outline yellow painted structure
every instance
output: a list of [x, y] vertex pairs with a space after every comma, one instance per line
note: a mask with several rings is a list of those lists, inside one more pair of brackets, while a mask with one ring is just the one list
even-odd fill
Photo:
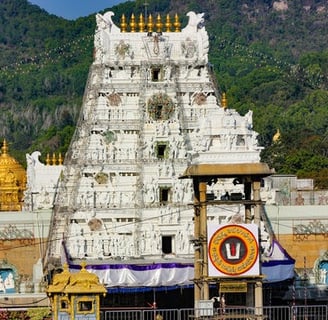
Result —
[[19, 164], [17, 160], [10, 156], [8, 152], [8, 145], [5, 139], [2, 145], [0, 157], [0, 211], [21, 211], [23, 198], [26, 187], [26, 172], [22, 165]]
[[52, 312], [54, 320], [61, 319], [73, 320], [74, 319], [79, 319], [100, 320], [100, 297], [101, 295], [105, 296], [107, 291], [105, 287], [99, 282], [99, 278], [94, 274], [87, 271], [85, 263], [81, 265], [81, 268], [80, 272], [74, 273], [70, 273], [67, 265], [64, 265], [64, 269], [62, 273], [56, 274], [53, 278], [52, 284], [49, 285], [47, 289], [47, 294], [51, 301]]

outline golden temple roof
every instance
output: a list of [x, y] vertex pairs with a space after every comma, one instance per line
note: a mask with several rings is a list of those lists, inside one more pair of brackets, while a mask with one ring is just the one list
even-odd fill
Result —
[[106, 293], [106, 290], [102, 284], [100, 284], [98, 276], [95, 274], [87, 271], [85, 267], [86, 267], [86, 263], [82, 263], [81, 266], [82, 267], [79, 273], [75, 273], [71, 275], [70, 284], [66, 287], [65, 292], [68, 293]]
[[63, 292], [65, 288], [69, 282], [71, 274], [70, 273], [68, 269], [68, 265], [66, 264], [62, 267], [64, 268], [63, 272], [55, 274], [53, 278], [53, 281], [51, 285], [50, 284], [47, 291], [50, 293], [58, 293]]
[[106, 288], [100, 283], [97, 275], [86, 270], [86, 266], [85, 262], [81, 264], [81, 268], [80, 272], [74, 273], [69, 272], [67, 264], [64, 267], [64, 271], [61, 273], [54, 276], [52, 284], [48, 286], [47, 292], [49, 296], [55, 293], [74, 294], [106, 294]]

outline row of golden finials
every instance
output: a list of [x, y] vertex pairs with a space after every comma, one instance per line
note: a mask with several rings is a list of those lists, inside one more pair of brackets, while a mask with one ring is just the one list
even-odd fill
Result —
[[132, 13], [129, 24], [127, 23], [125, 15], [123, 13], [121, 20], [120, 26], [121, 28], [121, 32], [128, 32], [128, 27], [130, 32], [145, 32], [149, 33], [156, 32], [158, 33], [163, 32], [180, 32], [181, 22], [180, 24], [179, 18], [177, 14], [175, 14], [173, 23], [171, 23], [171, 19], [169, 14], [166, 15], [165, 23], [163, 24], [161, 20], [161, 16], [158, 14], [155, 22], [151, 14], [150, 14], [146, 20], [142, 14], [140, 14], [138, 21]]
[[58, 155], [58, 158], [57, 158], [55, 153], [54, 152], [51, 158], [49, 153], [48, 152], [46, 159], [46, 165], [62, 165], [63, 163], [63, 158], [60, 152]]

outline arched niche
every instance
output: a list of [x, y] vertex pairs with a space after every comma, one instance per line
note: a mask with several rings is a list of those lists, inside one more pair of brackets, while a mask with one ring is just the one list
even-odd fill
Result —
[[6, 261], [1, 260], [3, 261], [0, 261], [0, 294], [15, 293], [17, 292], [17, 285], [18, 275], [16, 267]]
[[328, 284], [328, 251], [326, 251], [315, 261], [314, 268], [314, 272], [317, 284]]

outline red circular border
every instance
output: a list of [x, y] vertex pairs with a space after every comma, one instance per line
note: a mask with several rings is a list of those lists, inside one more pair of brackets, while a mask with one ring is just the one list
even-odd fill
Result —
[[[220, 272], [226, 275], [236, 276], [241, 275], [245, 273], [251, 269], [257, 261], [258, 257], [259, 250], [257, 241], [255, 237], [252, 232], [248, 229], [242, 226], [238, 225], [227, 225], [218, 229], [212, 236], [209, 242], [208, 250], [209, 254], [209, 257], [211, 261], [213, 266]], [[253, 249], [255, 248], [255, 252], [254, 257], [251, 261], [247, 266], [247, 267], [243, 269], [239, 272], [228, 272], [220, 267], [217, 261], [212, 256], [211, 252], [211, 248], [216, 248], [216, 252], [218, 253], [218, 258], [228, 265], [225, 258], [221, 256], [221, 251], [220, 251], [222, 243], [231, 236], [230, 234], [218, 241], [220, 242], [216, 244], [213, 243], [218, 235], [228, 229], [226, 228], [240, 228], [245, 232], [249, 234], [254, 241], [255, 245]], [[238, 238], [245, 244], [246, 250], [245, 258], [238, 264], [244, 263], [244, 262], [249, 254], [250, 243], [244, 237], [234, 234], [231, 234], [236, 238]], [[236, 264], [231, 264], [230, 267], [236, 267]]]

